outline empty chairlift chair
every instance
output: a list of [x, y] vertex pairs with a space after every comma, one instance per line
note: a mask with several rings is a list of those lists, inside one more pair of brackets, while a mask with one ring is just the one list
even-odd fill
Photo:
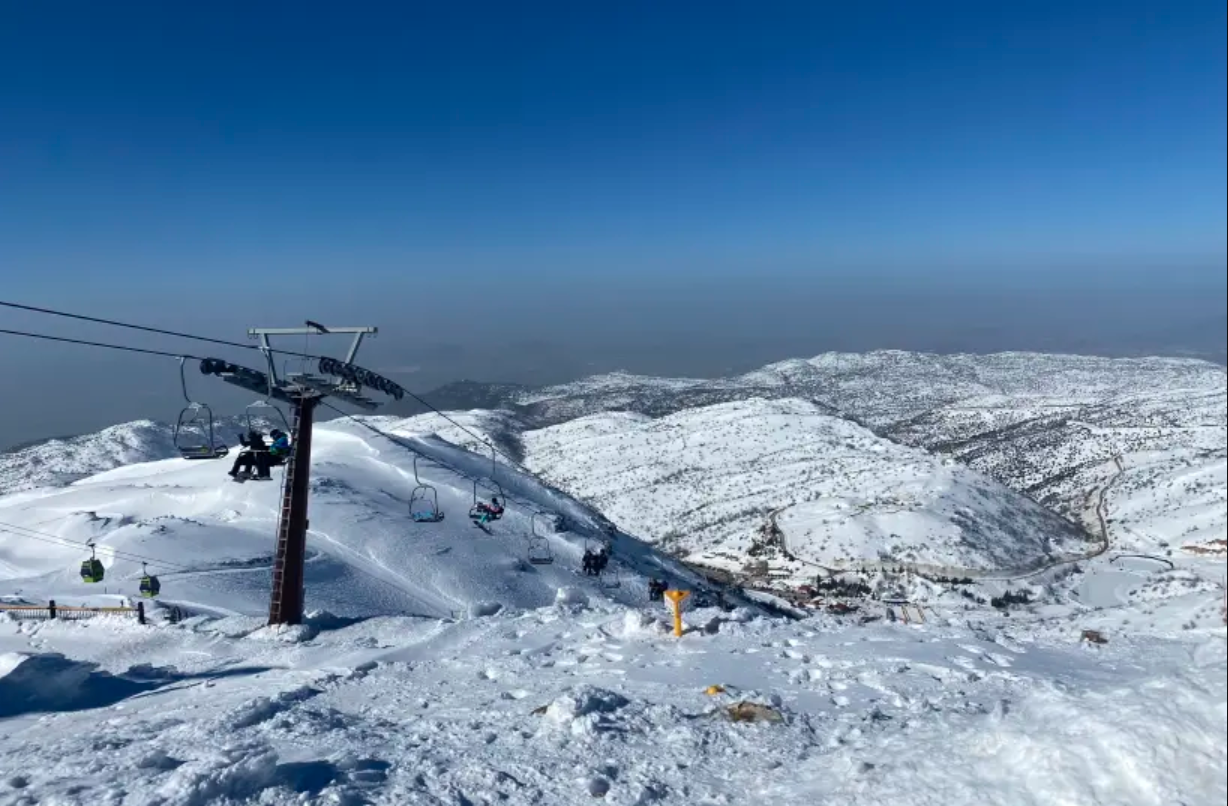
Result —
[[411, 492], [409, 507], [411, 519], [417, 523], [434, 523], [444, 520], [444, 512], [439, 508], [437, 492], [434, 487], [427, 485], [420, 485]]
[[88, 544], [91, 550], [91, 557], [81, 563], [80, 572], [81, 579], [87, 583], [95, 583], [103, 581], [105, 574], [105, 569], [101, 561], [96, 557], [94, 544], [92, 542]]
[[212, 413], [208, 406], [201, 404], [194, 404], [180, 412], [173, 437], [174, 443], [182, 458], [190, 460], [202, 460], [222, 458], [228, 455], [229, 450], [226, 445], [217, 440], [214, 434]]
[[599, 576], [602, 588], [613, 589], [621, 588], [621, 576], [615, 565], [609, 565]]
[[228, 448], [215, 436], [212, 411], [208, 405], [195, 402], [188, 395], [184, 370], [184, 359], [180, 358], [181, 391], [187, 404], [179, 413], [173, 435], [173, 443], [183, 459], [200, 460], [222, 458], [228, 454]]
[[413, 461], [414, 475], [416, 486], [412, 491], [409, 501], [409, 508], [411, 519], [417, 523], [434, 523], [444, 520], [444, 512], [439, 508], [437, 490], [432, 486], [421, 481], [418, 474], [417, 462], [418, 458], [415, 454]]
[[544, 538], [531, 538], [529, 541], [527, 554], [530, 563], [536, 565], [548, 565], [553, 564], [554, 560], [553, 553], [548, 541]]
[[536, 524], [539, 513], [534, 512], [531, 517], [531, 535], [528, 541], [527, 556], [530, 563], [536, 565], [548, 565], [553, 564], [554, 560], [553, 552], [546, 537], [537, 533]]

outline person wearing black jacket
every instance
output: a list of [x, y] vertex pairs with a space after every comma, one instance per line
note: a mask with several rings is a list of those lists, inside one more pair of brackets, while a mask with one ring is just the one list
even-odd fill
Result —
[[246, 449], [239, 454], [228, 474], [233, 478], [238, 476], [241, 471], [250, 475], [257, 465], [257, 454], [266, 454], [268, 449], [262, 433], [253, 429], [245, 436], [239, 434], [239, 442]]

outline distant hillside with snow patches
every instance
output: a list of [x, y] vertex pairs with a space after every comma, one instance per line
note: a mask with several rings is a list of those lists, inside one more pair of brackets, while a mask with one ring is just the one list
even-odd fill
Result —
[[[61, 487], [103, 471], [132, 464], [180, 456], [174, 442], [175, 424], [148, 420], [139, 420], [112, 426], [91, 434], [40, 441], [6, 452], [0, 452], [0, 494], [44, 487]], [[237, 434], [247, 430], [246, 417], [217, 417], [214, 424], [215, 438], [219, 443], [231, 446], [237, 445]], [[253, 418], [253, 424], [266, 431], [277, 426], [261, 418]]]
[[1228, 375], [1223, 367], [1196, 359], [1170, 358], [1119, 359], [1027, 353], [952, 355], [883, 351], [864, 354], [827, 353], [813, 358], [782, 361], [741, 376], [716, 380], [660, 379], [617, 373], [520, 394], [508, 404], [518, 413], [547, 425], [559, 419], [611, 411], [626, 411], [658, 416], [720, 401], [801, 397], [894, 441], [949, 456], [1042, 503], [1071, 520], [1085, 521], [1089, 494], [1109, 482], [1115, 472], [1114, 457], [1121, 457], [1132, 480], [1128, 488], [1143, 491], [1145, 508], [1163, 505], [1174, 521], [1202, 518], [1205, 530], [1222, 536], [1226, 525], [1223, 509], [1205, 514], [1202, 497], [1188, 502], [1174, 493], [1155, 498], [1145, 491], [1173, 486], [1168, 470], [1209, 464], [1212, 474], [1223, 474], [1228, 437]]
[[754, 541], [772, 513], [784, 534], [785, 548], [800, 561], [827, 566], [843, 566], [852, 562], [904, 560], [926, 564], [984, 569], [1025, 567], [1050, 557], [1088, 550], [1088, 534], [991, 479], [942, 458], [890, 442], [857, 425], [830, 416], [808, 401], [780, 399], [743, 401], [691, 409], [657, 419], [630, 413], [601, 413], [523, 435], [530, 468], [595, 505], [622, 527], [700, 563], [739, 567], [754, 553]]

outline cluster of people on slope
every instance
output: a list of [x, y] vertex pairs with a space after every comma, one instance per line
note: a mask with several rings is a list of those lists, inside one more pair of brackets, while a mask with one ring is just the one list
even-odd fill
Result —
[[237, 479], [241, 473], [259, 480], [271, 479], [270, 468], [285, 464], [290, 452], [289, 436], [279, 429], [274, 429], [269, 433], [272, 443], [266, 445], [263, 433], [253, 429], [246, 436], [239, 434], [239, 441], [245, 450], [238, 455], [228, 475]]
[[604, 570], [608, 564], [609, 560], [609, 549], [604, 546], [595, 552], [590, 549], [586, 549], [582, 559], [584, 574], [591, 576], [599, 576]]

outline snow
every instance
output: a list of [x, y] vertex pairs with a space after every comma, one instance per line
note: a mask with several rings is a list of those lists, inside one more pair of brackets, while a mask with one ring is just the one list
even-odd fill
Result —
[[[168, 453], [156, 430], [117, 429], [0, 457], [0, 543], [0, 601], [111, 605], [133, 600], [142, 555], [164, 583], [148, 624], [114, 614], [79, 621], [0, 617], [0, 803], [4, 806], [271, 804], [733, 804], [1202, 806], [1228, 800], [1228, 654], [1221, 614], [1226, 503], [1222, 377], [1198, 362], [1025, 356], [937, 357], [887, 353], [784, 362], [743, 381], [664, 383], [619, 374], [590, 382], [577, 396], [539, 399], [589, 416], [537, 430], [523, 412], [466, 411], [449, 417], [550, 473], [548, 484], [493, 460], [472, 436], [437, 416], [365, 418], [423, 453], [417, 473], [436, 487], [448, 518], [430, 526], [408, 520], [413, 454], [351, 420], [316, 426], [305, 624], [265, 626], [279, 485], [229, 482], [226, 461], [186, 462]], [[1038, 497], [1094, 530], [1104, 515], [1110, 544], [1102, 556], [1013, 578], [988, 573], [964, 591], [916, 578], [900, 586], [919, 622], [888, 622], [885, 603], [864, 598], [852, 615], [797, 610], [769, 592], [749, 591], [725, 611], [689, 597], [683, 637], [673, 637], [664, 605], [646, 600], [649, 574], [697, 591], [704, 581], [664, 550], [740, 565], [756, 546], [800, 575], [813, 563], [874, 562], [885, 549], [931, 563], [1003, 569], [1086, 546], [1061, 520], [1021, 494], [1032, 483]], [[578, 574], [580, 553], [598, 537], [611, 540], [620, 587]], [[510, 509], [486, 536], [465, 519], [476, 492], [504, 491]], [[108, 578], [87, 586], [75, 574], [93, 539]], [[529, 536], [546, 538], [557, 563], [538, 567], [526, 561]], [[1034, 602], [998, 610], [976, 600], [1024, 589]], [[914, 446], [901, 446], [830, 413], [839, 408]], [[809, 380], [830, 382], [827, 401], [796, 399]], [[751, 382], [777, 394], [746, 395]], [[1080, 640], [1091, 629], [1107, 644]]]
[[[497, 486], [488, 481], [491, 461], [429, 436], [411, 441], [418, 451], [468, 475], [427, 460], [418, 461], [421, 480], [436, 486], [445, 521], [419, 525], [408, 519], [408, 500], [414, 483], [412, 452], [350, 421], [341, 420], [316, 426], [306, 577], [307, 599], [341, 616], [404, 614], [442, 618], [505, 607], [528, 608], [552, 604], [560, 587], [589, 587], [604, 597], [637, 601], [644, 596], [646, 574], [694, 580], [694, 574], [627, 535], [613, 535], [617, 554], [611, 571], [627, 581], [616, 590], [577, 573], [581, 553], [606, 522], [590, 509], [501, 464]], [[280, 492], [278, 483], [233, 483], [225, 474], [231, 460], [203, 461], [169, 459], [114, 468], [58, 489], [43, 488], [0, 497], [0, 580], [27, 601], [55, 599], [62, 604], [113, 604], [136, 595], [143, 557], [164, 585], [161, 602], [189, 612], [243, 615], [266, 614]], [[473, 478], [480, 480], [475, 492], [484, 499], [501, 489], [509, 497], [507, 514], [484, 534], [465, 517], [475, 494]], [[93, 540], [108, 575], [101, 584], [80, 582], [77, 566], [88, 557], [87, 540]], [[528, 539], [535, 534], [546, 539], [556, 560], [553, 565], [533, 565], [527, 561]], [[565, 515], [572, 532], [558, 532], [536, 513]]]
[[[1122, 456], [1128, 466], [1155, 465], [1158, 476], [1140, 480], [1140, 486], [1157, 487], [1168, 483], [1160, 463], [1146, 457], [1164, 454], [1172, 465], [1205, 460], [1223, 469], [1228, 445], [1228, 376], [1222, 366], [1188, 358], [1110, 358], [1013, 352], [984, 355], [940, 355], [887, 350], [862, 354], [828, 353], [809, 359], [789, 359], [737, 377], [713, 379], [658, 379], [616, 374], [519, 394], [509, 403], [521, 413], [547, 424], [614, 410], [660, 417], [690, 408], [754, 398], [804, 398], [827, 412], [851, 419], [894, 441], [948, 455], [1074, 520], [1082, 515], [1084, 494], [1102, 485], [1112, 474], [1111, 459]], [[1170, 512], [1185, 506], [1177, 496], [1170, 496]]]
[[[796, 623], [737, 611], [691, 610], [682, 639], [667, 634], [663, 610], [598, 601], [580, 610], [552, 605], [453, 622], [388, 616], [345, 623], [322, 616], [310, 634], [279, 642], [258, 621], [197, 617], [181, 624], [143, 627], [121, 621], [0, 623], [0, 683], [6, 712], [0, 739], [0, 801], [13, 804], [450, 803], [575, 804], [597, 797], [611, 803], [948, 804], [1154, 804], [1223, 802], [1228, 769], [1225, 757], [1227, 660], [1222, 641], [1141, 641], [1115, 637], [1100, 648], [1078, 644], [1072, 629], [996, 621], [925, 626], [877, 625], [853, 627], [827, 616]], [[723, 709], [746, 700], [780, 721], [732, 722]], [[77, 684], [67, 698], [55, 684], [69, 678]]]
[[[0, 494], [41, 488], [62, 486], [103, 471], [126, 465], [179, 456], [174, 440], [175, 425], [149, 420], [139, 420], [108, 427], [96, 433], [62, 439], [52, 439], [0, 453]], [[246, 417], [217, 417], [214, 423], [215, 441], [233, 446], [237, 444], [236, 434], [247, 429]], [[280, 423], [271, 424], [262, 417], [253, 416], [252, 424], [267, 431]]]
[[855, 424], [829, 416], [810, 402], [787, 399], [756, 399], [690, 409], [657, 419], [629, 413], [597, 414], [522, 435], [527, 465], [555, 484], [596, 505], [625, 530], [651, 539], [672, 550], [686, 550], [690, 559], [716, 566], [732, 562], [736, 568], [753, 550], [754, 538], [774, 516], [788, 553], [810, 566], [835, 567], [900, 560], [937, 566], [984, 570], [1025, 568], [1050, 557], [1088, 551], [1086, 534], [1024, 497], [969, 469], [916, 449], [896, 445]]

